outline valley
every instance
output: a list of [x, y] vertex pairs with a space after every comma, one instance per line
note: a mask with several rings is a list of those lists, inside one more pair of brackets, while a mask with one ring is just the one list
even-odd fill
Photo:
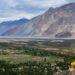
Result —
[[[17, 41], [13, 40], [15, 41], [5, 42], [7, 41], [3, 42], [0, 42], [0, 67], [1, 65], [0, 70], [0, 74], [3, 75], [6, 73], [6, 75], [11, 75], [15, 74], [16, 75], [55, 75], [53, 74], [60, 70], [57, 68], [59, 67], [61, 71], [62, 69], [62, 73], [64, 70], [68, 70], [71, 63], [71, 62], [75, 60], [75, 40], [73, 39], [70, 40], [66, 39], [65, 40], [59, 39], [45, 39], [39, 40], [41, 39], [34, 40], [30, 39], [25, 41], [18, 40], [20, 41]], [[4, 64], [4, 68], [3, 66]], [[6, 71], [3, 71], [4, 70]]]

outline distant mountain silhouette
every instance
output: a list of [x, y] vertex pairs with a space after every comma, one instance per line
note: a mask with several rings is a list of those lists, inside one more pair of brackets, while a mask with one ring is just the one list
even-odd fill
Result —
[[22, 25], [28, 22], [29, 20], [24, 18], [22, 19], [21, 19], [13, 21], [7, 21], [0, 23], [0, 35], [4, 35], [2, 34], [10, 30], [15, 29], [15, 27]]

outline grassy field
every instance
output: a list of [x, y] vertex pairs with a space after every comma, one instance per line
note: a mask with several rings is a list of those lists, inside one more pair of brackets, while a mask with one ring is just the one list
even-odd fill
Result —
[[[59, 55], [60, 57], [60, 54], [57, 55], [56, 53], [58, 52], [59, 53], [63, 52], [65, 54], [69, 52], [70, 54], [71, 52], [75, 53], [75, 43], [71, 43], [71, 41], [65, 42], [67, 41], [63, 42], [57, 42], [43, 41], [38, 42], [40, 41], [32, 41], [28, 42], [23, 43], [25, 44], [22, 43], [21, 45], [21, 42], [7, 43], [0, 43], [0, 49], [3, 51], [0, 51], [0, 60], [10, 61], [12, 63], [22, 63], [28, 61], [44, 61], [45, 57], [47, 61], [51, 62], [59, 59], [61, 57], [58, 58]], [[56, 52], [52, 55], [53, 54], [49, 52]]]
[[22, 63], [28, 61], [44, 61], [45, 57], [47, 61], [51, 62], [57, 60], [57, 57], [51, 56], [46, 57], [34, 56], [22, 54], [17, 55], [13, 54], [11, 55], [0, 55], [0, 60], [10, 61], [12, 63]]

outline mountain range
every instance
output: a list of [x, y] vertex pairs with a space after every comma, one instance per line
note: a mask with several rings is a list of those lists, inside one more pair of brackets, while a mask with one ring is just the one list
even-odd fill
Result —
[[[4, 25], [4, 26], [0, 24], [0, 31], [3, 30], [6, 28], [7, 28], [7, 31], [0, 33], [1, 36], [16, 36], [21, 37], [19, 36], [24, 37], [43, 37], [58, 38], [75, 38], [75, 3], [71, 3], [58, 7], [54, 8], [50, 8], [44, 13], [43, 14], [33, 18], [29, 21], [28, 19], [26, 24], [26, 22], [23, 22], [21, 25], [20, 21], [16, 22], [18, 23], [14, 25], [12, 22], [12, 25], [10, 21], [8, 25], [8, 22], [7, 24], [3, 23]], [[1, 27], [4, 27], [5, 25], [5, 28], [4, 29]]]
[[3, 36], [3, 34], [9, 31], [14, 31], [12, 30], [17, 29], [15, 28], [26, 23], [30, 20], [23, 18], [18, 20], [13, 21], [9, 21], [1, 22], [0, 25], [0, 36]]

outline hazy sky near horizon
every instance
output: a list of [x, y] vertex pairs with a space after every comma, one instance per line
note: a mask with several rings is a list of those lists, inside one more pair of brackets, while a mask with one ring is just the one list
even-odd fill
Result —
[[0, 0], [0, 21], [9, 20], [13, 20], [21, 18], [26, 18], [30, 19], [40, 14], [41, 14], [47, 10], [48, 10], [49, 7], [57, 7], [62, 5], [65, 4], [72, 2], [75, 2], [75, 0]]

